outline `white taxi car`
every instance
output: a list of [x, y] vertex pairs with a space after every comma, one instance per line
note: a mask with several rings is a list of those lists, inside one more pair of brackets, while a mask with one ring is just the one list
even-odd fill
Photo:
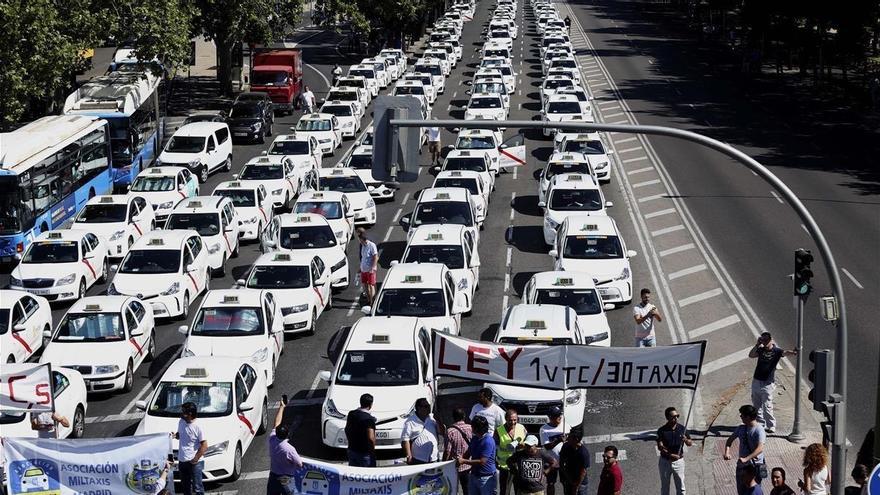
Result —
[[295, 127], [295, 132], [299, 135], [313, 136], [317, 139], [319, 147], [323, 155], [331, 155], [335, 149], [340, 147], [343, 139], [341, 126], [335, 115], [324, 113], [304, 114], [297, 123]]
[[206, 249], [208, 257], [207, 261], [212, 273], [222, 277], [225, 273], [227, 260], [239, 256], [239, 235], [240, 227], [238, 214], [229, 198], [212, 196], [198, 196], [180, 202], [172, 211], [166, 223], [165, 230], [171, 231], [178, 230], [191, 230], [199, 233]]
[[371, 186], [366, 186], [358, 174], [350, 168], [338, 167], [330, 169], [321, 169], [319, 173], [320, 191], [342, 192], [348, 198], [350, 206], [354, 213], [354, 224], [371, 226], [376, 223], [376, 206], [370, 190]]
[[377, 72], [373, 66], [369, 64], [357, 64], [350, 67], [348, 72], [348, 76], [354, 76], [363, 77], [366, 81], [368, 90], [373, 98], [377, 97], [380, 90], [380, 81], [378, 77]]
[[614, 220], [606, 216], [572, 216], [566, 218], [557, 231], [557, 238], [554, 247], [548, 254], [556, 259], [556, 270], [587, 272], [594, 277], [603, 302], [622, 304], [629, 304], [633, 298], [632, 276], [629, 259], [636, 255], [635, 251], [626, 249], [625, 243]]
[[426, 97], [429, 104], [433, 105], [436, 100], [438, 93], [433, 83], [433, 79], [431, 75], [422, 73], [418, 74], [410, 72], [403, 75], [398, 83], [414, 82], [420, 85], [424, 88], [424, 94]]
[[372, 173], [372, 145], [357, 145], [347, 159], [337, 164], [337, 167], [344, 167], [353, 170], [361, 179], [366, 186], [369, 193], [376, 200], [390, 200], [394, 197], [396, 190], [387, 186], [383, 182], [376, 180]]
[[607, 215], [606, 208], [612, 207], [613, 203], [605, 200], [604, 195], [597, 181], [592, 176], [583, 174], [560, 174], [554, 176], [547, 192], [547, 201], [538, 203], [539, 207], [544, 209], [543, 232], [545, 243], [552, 246], [555, 242], [557, 228], [569, 215]]
[[429, 48], [423, 51], [421, 60], [431, 60], [431, 59], [439, 61], [443, 74], [447, 77], [449, 76], [453, 67], [453, 57], [443, 49], [435, 49]]
[[105, 282], [109, 274], [109, 261], [107, 246], [93, 233], [79, 230], [52, 230], [40, 234], [26, 249], [18, 265], [12, 270], [9, 282], [10, 289], [23, 290], [35, 295], [42, 296], [51, 302], [74, 300], [84, 297], [88, 288], [99, 282]]
[[423, 73], [431, 75], [434, 87], [435, 87], [438, 94], [443, 94], [445, 91], [446, 78], [444, 74], [439, 60], [433, 59], [421, 59], [414, 65], [413, 72], [418, 74]]
[[[541, 112], [543, 122], [547, 123], [568, 122], [566, 121], [581, 122], [593, 122], [593, 117], [591, 112], [584, 112], [584, 108], [575, 95], [567, 94], [555, 94], [550, 96]], [[548, 127], [544, 127], [543, 133], [546, 137], [556, 133], [556, 129]]]
[[152, 206], [142, 197], [135, 194], [127, 195], [105, 195], [92, 197], [75, 218], [70, 228], [90, 232], [101, 238], [108, 249], [107, 255], [112, 258], [122, 258], [134, 242], [142, 236], [144, 232], [149, 232], [155, 228], [155, 217]]
[[500, 78], [485, 78], [472, 84], [472, 89], [466, 91], [466, 94], [480, 94], [484, 93], [493, 94], [501, 94], [505, 106], [509, 111], [510, 105], [510, 96], [513, 91], [509, 91], [503, 80]]
[[[52, 369], [53, 391], [53, 401], [55, 409], [58, 414], [68, 418], [70, 426], [66, 427], [59, 423], [56, 428], [57, 438], [62, 439], [68, 438], [75, 439], [83, 437], [85, 430], [88, 401], [87, 391], [85, 383], [79, 372], [71, 368], [60, 367]], [[12, 413], [0, 412], [0, 424], [2, 428], [3, 437], [26, 438], [38, 438], [38, 432], [31, 427], [31, 414], [25, 413]]]
[[501, 132], [497, 130], [483, 129], [462, 129], [459, 133], [454, 144], [454, 149], [471, 151], [471, 157], [477, 152], [483, 152], [489, 159], [489, 168], [496, 177], [500, 172], [499, 162], [500, 152], [500, 148], [503, 143], [503, 136]]
[[[584, 345], [582, 332], [574, 310], [567, 306], [539, 304], [519, 304], [508, 308], [503, 317], [501, 323], [493, 341], [503, 344], [534, 345]], [[584, 391], [579, 389], [571, 389], [565, 392], [564, 400], [560, 391], [508, 385], [486, 384], [493, 392], [495, 403], [507, 411], [513, 410], [518, 413], [519, 422], [531, 430], [536, 430], [545, 423], [551, 408], [558, 407], [563, 410], [565, 428], [568, 429], [583, 422], [585, 396]]]
[[456, 291], [466, 294], [467, 304], [464, 310], [464, 314], [468, 314], [472, 311], [475, 292], [479, 287], [479, 268], [481, 264], [476, 241], [472, 232], [459, 225], [430, 225], [417, 228], [408, 242], [401, 259], [403, 263], [441, 263], [447, 267], [456, 285]]
[[362, 317], [351, 327], [339, 352], [334, 371], [322, 371], [319, 375], [328, 385], [321, 416], [321, 434], [324, 445], [336, 448], [347, 448], [348, 444], [345, 429], [347, 413], [360, 407], [358, 398], [367, 391], [374, 396], [374, 406], [370, 412], [377, 419], [376, 448], [381, 450], [399, 449], [404, 420], [413, 412], [415, 398], [425, 397], [433, 405], [436, 393], [432, 368], [430, 331], [415, 318], [393, 317]]
[[451, 171], [442, 171], [438, 173], [431, 188], [463, 188], [469, 191], [474, 202], [477, 216], [476, 220], [481, 226], [484, 222], [488, 213], [488, 208], [490, 193], [491, 192], [489, 186], [485, 184], [483, 174], [474, 171], [462, 170], [455, 170]]
[[249, 273], [244, 278], [237, 281], [236, 286], [243, 289], [268, 290], [273, 294], [281, 310], [284, 332], [292, 334], [304, 332], [313, 335], [317, 330], [317, 322], [324, 311], [332, 308], [332, 291], [330, 287], [331, 268], [326, 265], [320, 256], [303, 251], [265, 253], [255, 261]]
[[276, 137], [269, 149], [265, 152], [266, 156], [284, 156], [291, 162], [296, 170], [299, 171], [299, 176], [303, 176], [309, 172], [322, 166], [323, 157], [317, 140], [315, 136], [307, 135], [300, 135], [294, 134], [283, 134]]
[[584, 154], [578, 153], [567, 153], [554, 152], [540, 173], [538, 192], [538, 202], [546, 202], [546, 193], [551, 181], [556, 175], [565, 174], [581, 174], [594, 176], [589, 160]]
[[492, 153], [483, 151], [482, 149], [473, 149], [474, 141], [471, 137], [466, 136], [457, 140], [457, 144], [460, 142], [467, 149], [453, 149], [448, 153], [441, 166], [439, 171], [468, 171], [478, 173], [482, 177], [484, 184], [490, 193], [495, 189], [495, 178], [496, 174], [492, 168]]
[[527, 282], [523, 291], [523, 302], [530, 304], [549, 304], [567, 306], [573, 309], [577, 313], [578, 323], [582, 333], [584, 344], [602, 346], [606, 347], [611, 345], [611, 332], [605, 311], [611, 310], [615, 308], [614, 304], [602, 302], [592, 275], [587, 273], [570, 271], [551, 271], [537, 273]]
[[[261, 373], [245, 358], [199, 356], [179, 358], [165, 371], [149, 398], [135, 402], [137, 409], [145, 412], [135, 431], [135, 435], [175, 432], [181, 416], [181, 405], [190, 401], [196, 406], [198, 413], [198, 422], [209, 444], [204, 456], [204, 481], [237, 480], [241, 475], [242, 458], [258, 434], [263, 434], [270, 426], [268, 412], [268, 395], [265, 375]], [[171, 444], [176, 458], [178, 448], [178, 440], [174, 439]]]
[[479, 119], [494, 120], [506, 120], [508, 111], [501, 94], [476, 93], [471, 96], [464, 114], [464, 120], [475, 120]]
[[554, 95], [559, 89], [564, 88], [573, 87], [577, 85], [577, 81], [569, 77], [561, 76], [552, 76], [544, 79], [540, 90], [542, 107], [545, 107], [550, 97]]
[[23, 291], [0, 289], [0, 343], [2, 347], [0, 358], [2, 363], [23, 363], [36, 353], [43, 345], [43, 336], [45, 331], [52, 331], [53, 320], [49, 303], [45, 298], [33, 295]]
[[319, 256], [326, 266], [330, 267], [331, 277], [331, 288], [336, 289], [346, 289], [350, 283], [348, 259], [345, 251], [346, 243], [338, 241], [329, 222], [323, 215], [313, 214], [285, 214], [277, 216], [264, 231], [261, 241], [261, 251], [266, 252], [274, 251], [291, 252], [296, 252], [300, 251]]
[[578, 133], [564, 137], [556, 149], [565, 153], [582, 153], [587, 158], [596, 177], [601, 183], [607, 183], [611, 181], [612, 169], [610, 165], [613, 150], [607, 149], [604, 144], [598, 133]]
[[264, 186], [275, 209], [284, 209], [289, 208], [291, 201], [300, 193], [306, 181], [301, 169], [296, 168], [291, 160], [287, 156], [273, 155], [267, 155], [254, 158], [248, 161], [241, 170], [239, 174], [234, 174], [233, 178], [246, 187]]
[[341, 133], [343, 139], [347, 137], [355, 138], [356, 133], [361, 131], [361, 115], [357, 107], [357, 103], [341, 101], [327, 101], [321, 106], [320, 113], [333, 115], [337, 118]]
[[455, 335], [459, 335], [461, 315], [472, 304], [466, 293], [457, 289], [458, 282], [447, 267], [441, 263], [397, 263], [390, 268], [376, 297], [374, 306], [362, 306], [362, 313], [371, 316], [399, 316], [418, 317], [423, 326]]
[[346, 193], [335, 191], [306, 191], [301, 194], [293, 206], [292, 213], [297, 214], [310, 213], [322, 215], [329, 223], [338, 242], [344, 246], [352, 238], [354, 230], [354, 210]]
[[156, 226], [162, 226], [173, 208], [180, 200], [199, 195], [199, 186], [196, 178], [186, 167], [151, 167], [141, 171], [131, 184], [129, 191], [142, 197], [152, 205], [154, 212]]
[[108, 289], [108, 295], [128, 295], [135, 296], [152, 306], [154, 316], [158, 318], [177, 317], [184, 319], [188, 316], [191, 301], [208, 288], [210, 277], [207, 249], [198, 233], [190, 230], [175, 230], [173, 231], [154, 231], [146, 234], [134, 244], [121, 263]]
[[276, 367], [284, 346], [282, 313], [275, 296], [268, 290], [247, 290], [225, 289], [207, 291], [190, 326], [185, 325], [179, 326], [179, 332], [187, 336], [182, 348], [181, 356], [239, 356], [248, 358], [266, 379], [268, 388], [274, 384]]
[[376, 57], [378, 58], [363, 58], [359, 65], [364, 65], [371, 66], [375, 71], [377, 79], [382, 89], [386, 88], [392, 81], [392, 76], [384, 59]]
[[355, 113], [359, 119], [365, 114], [365, 109], [369, 103], [370, 99], [369, 93], [364, 89], [358, 87], [344, 86], [333, 86], [328, 92], [325, 102], [330, 102], [337, 101], [345, 103], [349, 103], [353, 105]]
[[413, 228], [423, 225], [448, 224], [454, 224], [461, 225], [472, 230], [478, 238], [478, 230], [483, 227], [477, 220], [476, 205], [468, 189], [456, 188], [429, 188], [422, 191], [414, 211], [401, 217], [399, 223], [403, 228], [411, 232]]
[[242, 240], [258, 240], [263, 229], [274, 217], [274, 209], [265, 186], [260, 184], [246, 186], [239, 181], [226, 181], [219, 184], [212, 193], [212, 197], [222, 197], [230, 199], [239, 218], [240, 225], [238, 237]]
[[135, 298], [128, 296], [90, 296], [79, 300], [72, 305], [54, 331], [45, 332], [49, 342], [40, 359], [40, 363], [51, 363], [53, 367], [66, 367], [79, 371], [85, 381], [88, 392], [131, 391], [135, 373], [143, 362], [152, 360], [156, 356], [155, 323], [152, 308]]

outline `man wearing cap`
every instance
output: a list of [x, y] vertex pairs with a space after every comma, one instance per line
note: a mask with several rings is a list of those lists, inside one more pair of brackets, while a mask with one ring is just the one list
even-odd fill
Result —
[[508, 466], [515, 490], [518, 495], [544, 495], [547, 487], [547, 474], [559, 464], [546, 450], [540, 449], [538, 437], [529, 434], [523, 441], [525, 448], [516, 451], [507, 461]]
[[546, 491], [547, 495], [555, 495], [555, 485], [558, 475], [558, 470], [559, 454], [565, 438], [562, 422], [562, 417], [563, 413], [561, 408], [557, 406], [553, 406], [548, 413], [548, 420], [547, 424], [541, 426], [539, 434], [539, 439], [545, 450], [556, 462], [556, 466], [549, 469], [547, 473], [547, 484]]

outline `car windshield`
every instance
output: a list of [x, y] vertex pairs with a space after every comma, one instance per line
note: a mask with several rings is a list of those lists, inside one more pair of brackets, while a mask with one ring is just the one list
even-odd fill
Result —
[[498, 67], [498, 70], [505, 76], [510, 76], [512, 75], [512, 71], [511, 67], [504, 65]]
[[158, 385], [153, 401], [149, 407], [147, 413], [152, 416], [169, 417], [180, 417], [182, 403], [191, 402], [195, 404], [200, 418], [209, 417], [221, 417], [231, 414], [233, 405], [232, 394], [232, 384], [228, 382], [192, 382], [182, 381], [178, 382], [162, 381]]
[[363, 77], [367, 79], [373, 79], [376, 77], [373, 70], [363, 69], [352, 69], [348, 72], [350, 76], [359, 76]]
[[499, 83], [479, 83], [474, 85], [473, 93], [496, 93], [503, 94], [506, 92], [503, 84]]
[[441, 263], [445, 265], [450, 269], [458, 269], [465, 268], [463, 251], [461, 246], [457, 245], [417, 245], [409, 247], [403, 262], [406, 263]]
[[574, 173], [591, 175], [589, 164], [585, 162], [553, 162], [548, 165], [545, 174], [545, 178], [549, 180], [549, 179], [558, 174]]
[[589, 315], [600, 314], [602, 311], [602, 304], [600, 301], [595, 289], [537, 289], [535, 303], [540, 304], [544, 304], [561, 305], [570, 307], [579, 315]]
[[268, 153], [271, 155], [304, 155], [309, 153], [309, 145], [307, 141], [288, 141], [277, 141], [273, 143]]
[[429, 73], [434, 76], [442, 75], [442, 68], [438, 65], [422, 65], [414, 67], [417, 72]]
[[433, 187], [454, 187], [467, 189], [471, 195], [480, 195], [479, 186], [475, 178], [438, 178], [433, 185]]
[[425, 85], [429, 85], [431, 84], [431, 80], [430, 76], [423, 76], [411, 75], [405, 77], [404, 80], [412, 80], [420, 83], [424, 86]]
[[444, 171], [465, 171], [484, 172], [487, 171], [485, 157], [452, 157], [446, 159], [443, 168]]
[[179, 271], [181, 254], [179, 250], [131, 250], [123, 261], [119, 269], [119, 273], [136, 273], [149, 274], [176, 273]]
[[556, 89], [562, 87], [570, 87], [574, 85], [570, 79], [547, 79], [544, 83], [544, 89]]
[[137, 176], [130, 189], [131, 191], [140, 192], [153, 192], [172, 191], [175, 186], [175, 176], [152, 176], [148, 177], [142, 176]]
[[288, 75], [286, 72], [260, 71], [253, 71], [251, 79], [251, 86], [283, 86], [287, 84], [288, 80]]
[[261, 311], [258, 307], [236, 307], [216, 307], [202, 308], [193, 321], [190, 334], [194, 336], [219, 337], [250, 336], [264, 334]]
[[125, 339], [125, 334], [119, 313], [75, 313], [66, 315], [59, 325], [56, 333], [53, 338], [53, 342], [64, 342], [68, 341], [85, 342], [96, 342], [119, 341]]
[[581, 114], [581, 109], [579, 103], [574, 101], [567, 102], [563, 101], [558, 101], [556, 102], [551, 102], [548, 104], [547, 113], [554, 114]]
[[165, 151], [179, 153], [199, 153], [204, 149], [206, 141], [206, 137], [202, 136], [173, 136], [167, 144]]
[[21, 261], [26, 264], [32, 263], [36, 264], [51, 263], [65, 263], [76, 262], [78, 259], [78, 243], [75, 241], [61, 241], [57, 242], [33, 242]]
[[469, 103], [468, 108], [483, 109], [487, 109], [502, 108], [502, 102], [500, 98], [494, 97], [480, 97], [476, 98], [472, 98]]
[[575, 60], [571, 59], [563, 59], [559, 60], [553, 60], [551, 64], [551, 68], [576, 68], [577, 66]]
[[330, 114], [334, 115], [338, 117], [343, 116], [352, 116], [353, 114], [352, 109], [350, 105], [327, 105], [321, 108], [321, 112]]
[[353, 154], [350, 158], [346, 166], [353, 169], [366, 170], [372, 170], [372, 155], [366, 154]]
[[361, 88], [365, 88], [366, 84], [366, 80], [355, 78], [342, 78], [336, 83], [340, 87], [348, 87]]
[[168, 219], [165, 228], [167, 230], [193, 230], [205, 237], [217, 235], [221, 233], [220, 220], [220, 215], [217, 213], [172, 213]]
[[212, 196], [224, 197], [229, 198], [236, 207], [252, 207], [256, 206], [256, 195], [254, 190], [242, 189], [218, 189], [213, 192]]
[[494, 49], [490, 50], [486, 50], [484, 53], [484, 57], [500, 57], [509, 58], [509, 51], [505, 49]]
[[[327, 100], [350, 101], [358, 101], [359, 99], [358, 94], [354, 91], [330, 91], [327, 96]], [[333, 113], [326, 110], [330, 107], [325, 107], [321, 112], [328, 113]], [[339, 114], [335, 114], [336, 116], [341, 115]]]
[[243, 118], [254, 119], [260, 117], [260, 109], [258, 105], [254, 103], [238, 103], [233, 106], [230, 112], [230, 118]]
[[580, 259], [618, 259], [623, 257], [622, 249], [619, 240], [616, 236], [568, 236], [565, 241], [563, 253], [563, 258]]
[[244, 180], [261, 180], [284, 179], [284, 170], [282, 165], [278, 164], [252, 164], [250, 165], [245, 165], [240, 174], [239, 179]]
[[367, 190], [362, 180], [358, 176], [355, 175], [351, 176], [325, 176], [320, 178], [320, 186], [321, 190], [349, 193], [366, 192]]
[[420, 85], [405, 85], [403, 86], [399, 86], [394, 89], [395, 95], [425, 95], [424, 87]]
[[446, 316], [446, 309], [442, 289], [417, 289], [384, 289], [380, 292], [378, 301], [375, 308], [375, 316], [406, 316], [429, 317]]
[[304, 249], [325, 248], [337, 245], [333, 230], [327, 225], [311, 227], [286, 227], [280, 229], [279, 239], [281, 248], [292, 250], [299, 249]]
[[78, 223], [112, 223], [125, 222], [128, 208], [127, 204], [91, 204], [85, 206], [75, 221]]
[[473, 220], [468, 203], [461, 201], [438, 201], [432, 202], [420, 203], [414, 216], [413, 225], [442, 224], [455, 224], [467, 226], [473, 226]]
[[549, 209], [559, 211], [597, 211], [602, 209], [603, 205], [599, 190], [595, 189], [569, 190], [565, 189], [553, 189], [550, 198]]
[[260, 289], [288, 289], [307, 288], [311, 286], [310, 271], [309, 266], [293, 265], [279, 265], [271, 265], [255, 266], [247, 280], [246, 287]]
[[504, 61], [499, 59], [486, 59], [481, 61], [481, 63], [480, 67], [493, 67], [493, 68], [500, 65], [504, 63]]
[[6, 309], [0, 308], [0, 335], [5, 334], [9, 330], [10, 320], [10, 309]]
[[300, 119], [296, 126], [297, 131], [315, 132], [322, 131], [330, 131], [332, 128], [332, 122], [328, 119]]
[[562, 151], [567, 152], [576, 152], [591, 155], [604, 155], [605, 151], [604, 146], [600, 140], [566, 140], [565, 145]]
[[373, 142], [373, 134], [371, 130], [366, 132], [365, 132], [359, 142], [360, 145], [371, 146], [372, 146]]
[[[492, 137], [479, 137], [463, 136], [458, 138], [455, 144], [455, 149], [495, 149], [495, 139]], [[480, 163], [482, 168], [484, 164], [482, 159], [469, 159]], [[455, 159], [458, 160], [465, 160], [463, 159]]]
[[338, 219], [342, 218], [342, 210], [339, 202], [325, 201], [305, 201], [301, 202], [296, 202], [293, 213], [312, 213], [320, 215], [328, 219]]
[[418, 373], [416, 352], [408, 350], [377, 350], [375, 351], [349, 351], [344, 354], [335, 383], [340, 385], [359, 386], [405, 386], [418, 384]]

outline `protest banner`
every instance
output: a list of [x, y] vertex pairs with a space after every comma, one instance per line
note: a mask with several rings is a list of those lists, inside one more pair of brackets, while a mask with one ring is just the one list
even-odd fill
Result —
[[155, 493], [167, 456], [171, 451], [171, 442], [169, 434], [159, 434], [114, 438], [63, 440], [22, 438], [3, 438], [3, 453], [6, 459], [7, 493], [13, 495], [32, 493], [59, 495], [71, 495], [87, 493], [93, 495], [142, 494]]
[[54, 412], [54, 407], [52, 391], [51, 368], [50, 364], [24, 363], [11, 363], [0, 365], [0, 411], [7, 413], [34, 412]]
[[457, 492], [457, 473], [454, 461], [441, 462], [418, 465], [402, 465], [378, 468], [358, 467], [329, 463], [302, 457], [303, 465], [294, 475], [295, 483], [295, 493], [313, 495], [451, 495]]
[[623, 388], [634, 389], [657, 388], [680, 388], [696, 390], [705, 349], [705, 341], [653, 348], [587, 346], [581, 345], [524, 345], [481, 342], [454, 336], [441, 332], [434, 332], [434, 368], [436, 374], [484, 382], [560, 390], [579, 388]]

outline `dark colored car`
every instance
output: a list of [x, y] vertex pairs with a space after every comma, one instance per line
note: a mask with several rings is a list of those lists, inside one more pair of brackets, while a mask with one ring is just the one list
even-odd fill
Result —
[[266, 136], [271, 136], [274, 122], [273, 104], [266, 93], [252, 92], [246, 92], [239, 95], [234, 102], [227, 118], [227, 122], [231, 130], [234, 139], [241, 139], [263, 143]]
[[196, 122], [226, 122], [228, 117], [227, 117], [226, 112], [222, 111], [214, 111], [196, 112], [187, 116], [181, 126], [184, 125]]

